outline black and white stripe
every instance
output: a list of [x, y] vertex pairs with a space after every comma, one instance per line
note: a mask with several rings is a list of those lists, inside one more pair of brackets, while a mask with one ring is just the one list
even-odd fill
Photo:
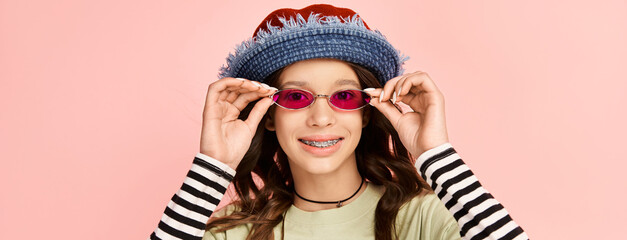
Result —
[[168, 204], [160, 221], [156, 230], [151, 234], [149, 239], [202, 239], [207, 221], [219, 203], [233, 178], [235, 171], [224, 164], [212, 158], [198, 152], [193, 162], [192, 167], [188, 173], [180, 190], [179, 189]]
[[[450, 143], [446, 143], [422, 153], [416, 162], [416, 166], [422, 175], [457, 221], [460, 227], [463, 239], [529, 239], [521, 227], [516, 224], [501, 204], [485, 189], [481, 185], [470, 169], [463, 162]], [[206, 223], [220, 201], [233, 178], [235, 171], [226, 165], [199, 152], [195, 158], [192, 166], [181, 188], [172, 198], [168, 204], [156, 230], [151, 234], [149, 239], [202, 239]]]
[[460, 228], [463, 239], [529, 239], [521, 227], [514, 222], [507, 211], [479, 182], [472, 172], [462, 160], [450, 143], [445, 143], [422, 154], [416, 161], [416, 166], [420, 171], [423, 177], [432, 188], [457, 221]]

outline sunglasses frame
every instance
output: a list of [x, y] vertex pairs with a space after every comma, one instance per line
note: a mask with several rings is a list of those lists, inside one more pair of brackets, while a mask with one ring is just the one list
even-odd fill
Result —
[[287, 89], [282, 89], [274, 93], [270, 96], [268, 96], [272, 99], [274, 99], [274, 96], [280, 92], [287, 90], [295, 90], [302, 91], [310, 93], [313, 97], [313, 101], [311, 103], [304, 107], [300, 108], [288, 108], [283, 106], [279, 104], [275, 101], [273, 100], [273, 105], [276, 104], [276, 105], [285, 109], [292, 110], [298, 110], [306, 108], [314, 104], [319, 97], [323, 97], [326, 98], [327, 102], [331, 107], [346, 111], [349, 111], [358, 110], [365, 107], [370, 104], [365, 104], [362, 106], [358, 108], [352, 109], [346, 109], [340, 108], [331, 103], [330, 97], [339, 92], [349, 90], [354, 90], [359, 91], [363, 93], [371, 99], [373, 98], [370, 95], [364, 91], [360, 89], [343, 89], [335, 91], [332, 93], [328, 95], [322, 94], [315, 94], [310, 91], [304, 89], [290, 88], [285, 88]]

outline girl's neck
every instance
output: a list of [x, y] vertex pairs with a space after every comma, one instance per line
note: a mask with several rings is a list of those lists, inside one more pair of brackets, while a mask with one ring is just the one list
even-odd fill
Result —
[[[294, 174], [294, 183], [296, 192], [304, 198], [316, 201], [332, 201], [336, 202], [347, 198], [354, 194], [356, 195], [341, 204], [346, 205], [357, 199], [366, 188], [367, 183], [365, 181], [361, 187], [362, 178], [355, 167], [354, 171], [338, 173], [338, 174], [313, 175], [309, 174]], [[310, 202], [302, 199], [294, 195], [294, 205], [298, 208], [305, 211], [316, 211], [337, 208], [337, 204], [323, 204]], [[359, 192], [355, 193], [359, 188]]]

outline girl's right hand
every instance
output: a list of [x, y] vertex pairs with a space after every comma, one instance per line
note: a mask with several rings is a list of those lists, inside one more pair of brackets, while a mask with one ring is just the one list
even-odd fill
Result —
[[[203, 113], [203, 120], [200, 145], [200, 153], [204, 154], [220, 161], [235, 169], [247, 151], [250, 146], [252, 139], [261, 120], [273, 102], [268, 96], [272, 95], [277, 89], [258, 82], [239, 78], [223, 78], [209, 85], [206, 101]], [[261, 98], [255, 105], [246, 120], [237, 119], [241, 111], [251, 102]]]

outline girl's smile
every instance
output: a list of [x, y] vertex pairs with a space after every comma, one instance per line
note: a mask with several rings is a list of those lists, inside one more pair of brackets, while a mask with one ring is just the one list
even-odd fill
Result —
[[325, 157], [330, 155], [337, 151], [341, 147], [343, 138], [335, 135], [314, 135], [301, 138], [298, 139], [301, 143], [302, 148], [313, 155], [319, 157]]

